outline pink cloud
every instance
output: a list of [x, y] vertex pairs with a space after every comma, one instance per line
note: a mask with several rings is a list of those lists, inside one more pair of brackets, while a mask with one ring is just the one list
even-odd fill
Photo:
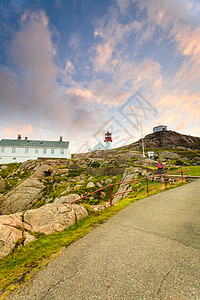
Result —
[[28, 136], [28, 135], [33, 133], [34, 129], [30, 124], [28, 125], [20, 125], [13, 122], [9, 122], [11, 123], [7, 123], [4, 127], [3, 125], [2, 130], [4, 132], [4, 136], [7, 138], [13, 137], [11, 138], [17, 138], [17, 135], [20, 134], [23, 136]]
[[175, 131], [179, 131], [185, 128], [186, 123], [184, 122], [180, 123], [175, 129]]

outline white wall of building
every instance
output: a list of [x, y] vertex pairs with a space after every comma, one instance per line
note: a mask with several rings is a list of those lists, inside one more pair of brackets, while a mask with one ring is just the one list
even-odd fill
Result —
[[97, 146], [96, 144], [93, 150], [93, 151], [98, 150], [105, 150], [105, 147], [100, 143], [97, 144]]
[[104, 144], [106, 144], [105, 148], [107, 149], [105, 150], [110, 150], [111, 148], [111, 141], [106, 141], [106, 143]]
[[167, 131], [167, 126], [161, 125], [159, 126], [157, 126], [153, 128], [153, 132], [166, 131]]
[[31, 147], [27, 148], [21, 147], [8, 147], [4, 146], [6, 147], [0, 147], [0, 164], [12, 163], [17, 162], [23, 162], [29, 160], [34, 160], [40, 158], [71, 158], [70, 155], [70, 148], [39, 148]]

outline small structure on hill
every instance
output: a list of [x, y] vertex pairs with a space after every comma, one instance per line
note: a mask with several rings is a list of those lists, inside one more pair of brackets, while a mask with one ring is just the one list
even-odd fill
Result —
[[153, 160], [154, 160], [154, 151], [149, 151], [147, 152], [148, 158], [149, 158]]
[[20, 134], [19, 134], [17, 139], [2, 139], [0, 142], [0, 164], [4, 164], [18, 162], [23, 162], [29, 160], [35, 160], [39, 158], [70, 158], [70, 150], [68, 141], [63, 141], [61, 136], [59, 141], [32, 140], [29, 140], [27, 136], [23, 141]]
[[153, 128], [153, 130], [154, 133], [157, 132], [163, 131], [167, 131], [167, 126], [163, 125], [160, 125]]

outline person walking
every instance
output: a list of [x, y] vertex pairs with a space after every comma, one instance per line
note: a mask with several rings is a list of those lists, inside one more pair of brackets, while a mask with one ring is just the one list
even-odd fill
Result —
[[160, 161], [158, 164], [158, 171], [161, 175], [162, 173], [162, 165]]

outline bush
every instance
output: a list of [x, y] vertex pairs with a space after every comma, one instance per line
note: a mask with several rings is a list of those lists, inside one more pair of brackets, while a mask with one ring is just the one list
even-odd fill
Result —
[[93, 162], [89, 165], [94, 168], [99, 168], [100, 167], [100, 163], [98, 162]]
[[98, 199], [93, 199], [89, 201], [89, 204], [92, 205], [96, 205], [100, 202], [99, 201]]
[[175, 163], [177, 166], [181, 166], [184, 165], [183, 161], [179, 160], [176, 160]]

